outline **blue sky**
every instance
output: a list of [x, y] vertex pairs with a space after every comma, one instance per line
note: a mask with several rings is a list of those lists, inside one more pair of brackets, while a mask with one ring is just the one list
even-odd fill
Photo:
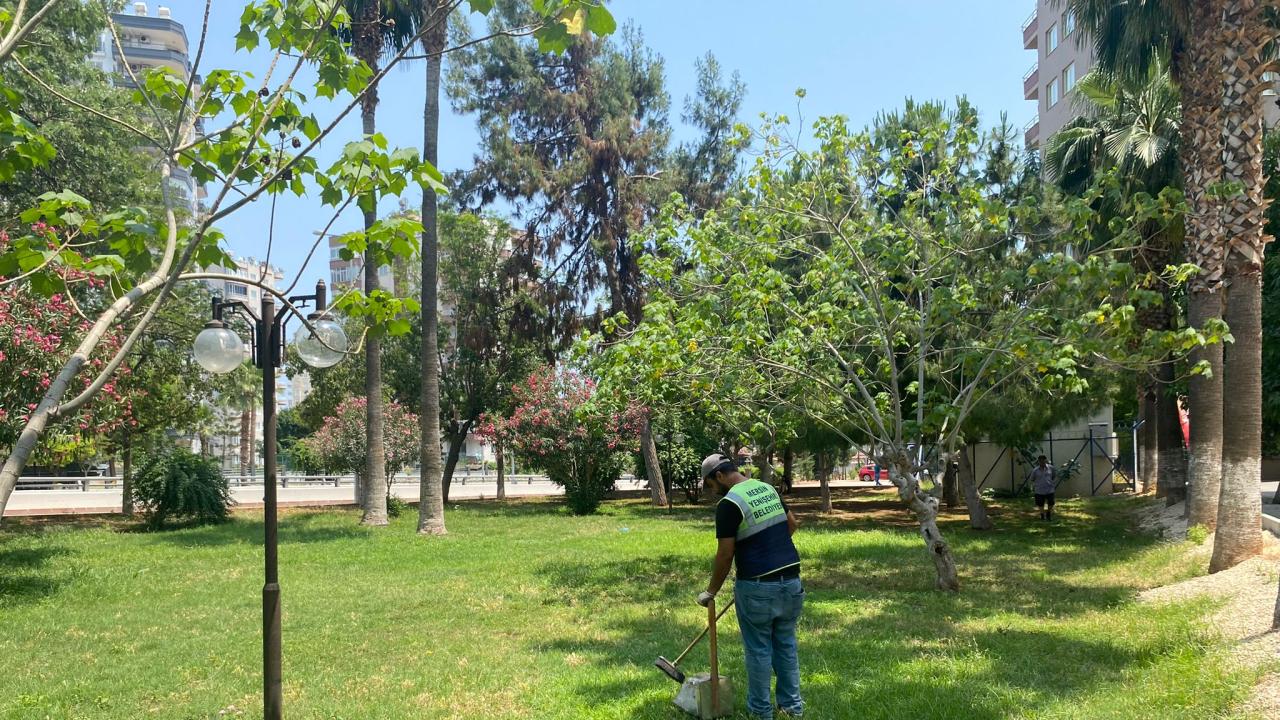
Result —
[[[808, 92], [798, 109], [807, 124], [821, 115], [845, 114], [856, 127], [869, 123], [880, 110], [900, 106], [905, 98], [950, 100], [963, 93], [980, 109], [985, 123], [997, 123], [1002, 112], [1019, 128], [1035, 116], [1035, 105], [1022, 99], [1022, 76], [1035, 60], [1034, 52], [1022, 49], [1020, 25], [1034, 8], [1032, 0], [814, 0], [792, 3], [757, 0], [610, 0], [609, 5], [618, 21], [636, 23], [649, 46], [664, 59], [674, 125], [679, 138], [679, 111], [684, 97], [694, 91], [694, 61], [710, 50], [727, 71], [738, 70], [747, 88], [742, 120], [755, 123], [761, 112], [797, 115], [796, 88]], [[303, 288], [328, 275], [327, 252], [321, 252], [302, 270], [305, 255], [330, 213], [313, 199], [281, 197], [276, 209], [276, 239], [271, 262], [283, 269], [288, 284], [301, 272]], [[421, 148], [423, 77], [421, 62], [392, 71], [382, 85], [378, 123], [393, 145]], [[235, 53], [233, 36], [238, 28], [239, 2], [216, 0], [202, 71], [220, 67], [261, 71], [266, 61], [265, 53]], [[233, 254], [263, 257], [271, 205], [265, 198], [220, 223]], [[441, 120], [440, 166], [445, 173], [471, 165], [477, 137], [471, 120], [449, 112]], [[173, 17], [186, 25], [194, 50], [204, 4], [197, 0], [172, 1]], [[358, 113], [353, 113], [320, 150], [321, 166], [359, 133]], [[351, 212], [335, 225], [336, 232], [359, 226], [359, 213]], [[317, 102], [313, 108], [324, 122], [336, 109]], [[416, 208], [419, 197], [406, 198]], [[307, 93], [305, 78], [298, 88]]]

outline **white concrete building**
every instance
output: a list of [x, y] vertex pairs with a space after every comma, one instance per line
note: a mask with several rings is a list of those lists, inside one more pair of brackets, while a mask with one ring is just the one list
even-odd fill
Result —
[[[183, 80], [187, 80], [191, 73], [188, 38], [184, 26], [173, 18], [170, 7], [160, 6], [152, 16], [146, 2], [133, 2], [126, 11], [111, 15], [120, 39], [119, 48], [110, 32], [103, 32], [98, 48], [89, 59], [113, 78], [117, 85], [130, 88], [135, 87], [131, 74], [137, 76], [158, 67], [167, 68]], [[168, 184], [192, 216], [198, 214], [204, 190], [185, 169], [174, 167]], [[198, 125], [195, 130], [200, 133], [203, 129]]]

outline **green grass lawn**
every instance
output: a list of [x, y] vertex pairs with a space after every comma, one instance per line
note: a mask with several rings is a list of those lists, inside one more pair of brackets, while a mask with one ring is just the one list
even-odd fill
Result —
[[[284, 615], [285, 712], [288, 718], [324, 720], [447, 718], [681, 718], [670, 702], [677, 687], [651, 666], [656, 655], [675, 656], [706, 616], [692, 601], [704, 584], [715, 541], [707, 508], [678, 508], [673, 516], [631, 500], [606, 505], [598, 517], [572, 518], [557, 503], [464, 504], [450, 512], [448, 538], [419, 539], [409, 516], [377, 531], [358, 527], [354, 512], [294, 512], [283, 516], [280, 534]], [[1155, 609], [1135, 604], [1134, 591], [1194, 575], [1186, 546], [1164, 544], [1131, 528], [1132, 500], [1068, 501], [1051, 527], [1038, 523], [1029, 507], [995, 508], [999, 530], [979, 535], [953, 515], [942, 524], [956, 550], [965, 587], [957, 596], [931, 591], [932, 568], [902, 512], [866, 493], [838, 502], [838, 517], [820, 520], [805, 502], [798, 542], [804, 562], [809, 601], [800, 628], [803, 688], [812, 718], [1220, 718], [1245, 697], [1259, 672], [1225, 669], [1225, 649], [1205, 620], [1212, 606], [1204, 602]], [[144, 534], [119, 523], [41, 523], [7, 519], [0, 531], [0, 717], [16, 719], [260, 718], [261, 516], [246, 512], [225, 525]], [[725, 619], [720, 667], [744, 688], [745, 678], [735, 622]], [[705, 648], [684, 663], [690, 671], [705, 669]]]

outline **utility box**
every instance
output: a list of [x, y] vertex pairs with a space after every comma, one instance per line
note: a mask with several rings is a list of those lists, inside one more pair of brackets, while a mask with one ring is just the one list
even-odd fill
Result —
[[718, 677], [718, 706], [713, 708], [710, 677], [709, 672], [687, 677], [675, 699], [675, 704], [683, 710], [702, 720], [708, 720], [730, 716], [734, 713], [735, 695], [733, 685], [729, 678], [723, 675]]

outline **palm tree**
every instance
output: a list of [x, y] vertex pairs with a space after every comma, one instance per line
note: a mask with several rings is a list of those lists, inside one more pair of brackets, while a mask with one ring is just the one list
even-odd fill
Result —
[[256, 440], [257, 404], [261, 391], [260, 381], [256, 376], [256, 370], [252, 364], [246, 363], [237, 369], [230, 379], [230, 395], [228, 399], [234, 408], [240, 410], [240, 467], [239, 471], [242, 476], [254, 474], [254, 446]]
[[[1183, 185], [1189, 208], [1185, 224], [1188, 258], [1202, 269], [1189, 285], [1188, 316], [1190, 326], [1203, 330], [1222, 318], [1221, 284], [1224, 248], [1220, 208], [1209, 189], [1222, 178], [1221, 107], [1222, 51], [1218, 24], [1226, 0], [1066, 0], [1079, 25], [1093, 38], [1100, 69], [1130, 77], [1145, 75], [1158, 57], [1169, 56], [1171, 76], [1181, 90], [1182, 106], [1179, 153], [1184, 174]], [[1191, 419], [1188, 514], [1190, 526], [1201, 525], [1212, 529], [1217, 519], [1222, 473], [1223, 441], [1223, 352], [1221, 344], [1212, 344], [1192, 352], [1191, 363], [1207, 363], [1209, 373], [1191, 377], [1188, 390], [1188, 409]]]
[[[440, 404], [438, 330], [438, 225], [437, 198], [433, 192], [423, 192], [422, 207], [423, 232], [421, 246], [421, 373], [421, 451], [419, 516], [418, 531], [423, 534], [442, 535], [446, 533], [441, 467], [440, 428]], [[424, 159], [434, 166], [438, 161], [441, 65], [447, 40], [448, 20], [448, 3], [441, 0], [427, 0], [421, 4], [419, 23], [427, 29], [422, 39], [426, 59], [424, 114]]]
[[[1076, 85], [1076, 107], [1082, 114], [1051, 139], [1045, 152], [1045, 168], [1067, 192], [1080, 192], [1105, 168], [1119, 171], [1126, 195], [1139, 190], [1153, 193], [1182, 184], [1178, 153], [1181, 113], [1178, 90], [1173, 83], [1167, 62], [1156, 60], [1141, 83], [1098, 70], [1088, 74]], [[1140, 408], [1145, 419], [1142, 476], [1146, 487], [1149, 478], [1156, 479], [1157, 491], [1172, 504], [1181, 500], [1186, 486], [1186, 465], [1177, 397], [1170, 392], [1176, 373], [1172, 362], [1161, 363], [1156, 374], [1144, 374], [1139, 387]], [[1147, 274], [1180, 260], [1182, 237], [1172, 228], [1151, 227], [1152, 241], [1137, 254], [1136, 263]], [[1166, 286], [1164, 306], [1143, 311], [1138, 319], [1144, 329], [1170, 329], [1173, 325], [1172, 309], [1177, 301]]]
[[[367, 65], [376, 75], [380, 58], [387, 51], [398, 52], [417, 37], [421, 3], [408, 0], [346, 0], [347, 9], [353, 21], [350, 33], [352, 54]], [[362, 491], [363, 514], [361, 523], [367, 525], [384, 525], [388, 524], [385, 495], [373, 479], [385, 477], [384, 424], [381, 355], [381, 339], [370, 333], [366, 339], [366, 362], [365, 395], [368, 399], [366, 410], [366, 444], [367, 452], [364, 476], [369, 479]], [[376, 112], [379, 99], [376, 80], [367, 90], [361, 101], [362, 131], [366, 137], [376, 134]], [[364, 259], [364, 289], [367, 295], [381, 290], [378, 263], [367, 252]], [[376, 206], [364, 211], [364, 226], [367, 231], [377, 222]]]
[[1223, 54], [1223, 181], [1239, 189], [1223, 202], [1223, 217], [1228, 239], [1224, 261], [1225, 319], [1235, 340], [1223, 357], [1223, 396], [1230, 399], [1233, 411], [1225, 417], [1223, 432], [1223, 471], [1211, 572], [1226, 569], [1261, 552], [1261, 436], [1262, 430], [1261, 323], [1263, 254], [1266, 242], [1263, 161], [1263, 92], [1268, 86], [1264, 76], [1269, 67], [1270, 45], [1274, 35], [1264, 16], [1267, 4], [1264, 0], [1227, 0], [1222, 21]]

